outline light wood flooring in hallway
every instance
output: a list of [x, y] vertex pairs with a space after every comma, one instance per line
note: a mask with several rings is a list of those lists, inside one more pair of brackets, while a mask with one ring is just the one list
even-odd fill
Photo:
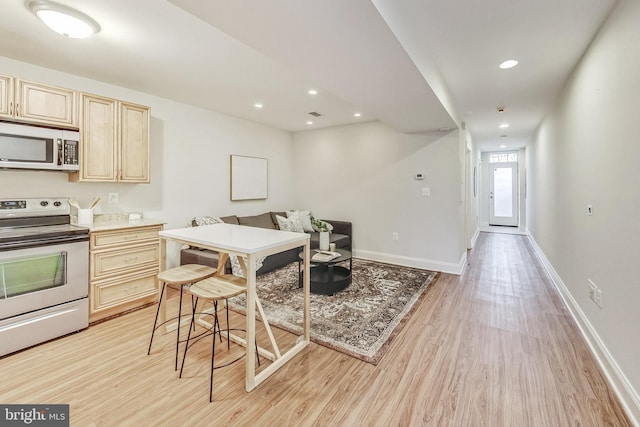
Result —
[[[210, 339], [203, 340], [191, 349], [182, 380], [174, 370], [174, 333], [159, 336], [149, 357], [146, 353], [155, 307], [150, 307], [95, 325], [84, 331], [0, 359], [0, 403], [70, 403], [71, 426], [494, 426], [631, 426], [564, 305], [533, 252], [526, 236], [481, 233], [462, 276], [444, 274], [433, 284], [381, 362], [376, 367], [313, 343], [250, 394], [244, 391], [244, 362], [216, 371], [214, 378], [214, 403], [208, 403]], [[292, 344], [295, 337], [277, 330], [278, 339]], [[232, 323], [243, 324], [243, 318], [233, 314]], [[169, 303], [178, 304], [175, 295]]]

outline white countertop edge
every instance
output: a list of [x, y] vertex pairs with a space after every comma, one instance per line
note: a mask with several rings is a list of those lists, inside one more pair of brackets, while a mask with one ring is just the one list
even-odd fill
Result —
[[165, 230], [159, 233], [161, 238], [174, 239], [197, 246], [214, 247], [219, 250], [249, 254], [259, 253], [284, 246], [288, 246], [298, 243], [303, 247], [310, 239], [310, 235], [306, 233], [291, 232], [279, 230], [231, 224], [216, 224], [196, 227], [189, 227], [177, 229]]
[[77, 217], [72, 217], [71, 222], [74, 225], [89, 228], [90, 232], [113, 230], [149, 226], [165, 225], [166, 221], [148, 218], [143, 218], [139, 220], [134, 220], [122, 219], [110, 221], [100, 221], [90, 225], [86, 224], [79, 224], [77, 221]]

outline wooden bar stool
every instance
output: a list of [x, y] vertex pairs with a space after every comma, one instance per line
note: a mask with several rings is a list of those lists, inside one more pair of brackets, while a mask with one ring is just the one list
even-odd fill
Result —
[[[241, 359], [244, 355], [222, 366], [215, 367], [214, 362], [216, 334], [217, 333], [222, 343], [222, 337], [218, 315], [218, 302], [225, 299], [225, 306], [228, 299], [246, 293], [246, 286], [243, 285], [244, 279], [235, 277], [230, 275], [223, 275], [210, 277], [194, 284], [189, 288], [185, 290], [196, 298], [187, 340], [185, 348], [179, 377], [181, 378], [188, 349], [191, 338], [191, 333], [194, 328], [196, 320], [196, 310], [199, 300], [204, 300], [213, 304], [212, 341], [211, 366], [210, 377], [210, 403], [212, 400], [212, 391], [213, 373], [214, 369], [224, 367]], [[226, 322], [227, 342], [228, 348], [230, 348], [229, 335], [230, 331], [229, 322], [228, 305], [226, 308]], [[195, 339], [203, 335], [202, 334], [194, 338]]]
[[[180, 323], [182, 315], [182, 302], [183, 290], [187, 289], [192, 284], [212, 276], [216, 273], [216, 269], [206, 266], [198, 264], [187, 264], [160, 272], [157, 277], [161, 284], [161, 291], [153, 327], [148, 349], [148, 356], [150, 353], [156, 329], [170, 321], [177, 319], [176, 353], [175, 356], [175, 370], [177, 370], [178, 357], [180, 338]], [[177, 317], [165, 320], [159, 325], [157, 324], [164, 294], [167, 286], [180, 292], [179, 312]]]

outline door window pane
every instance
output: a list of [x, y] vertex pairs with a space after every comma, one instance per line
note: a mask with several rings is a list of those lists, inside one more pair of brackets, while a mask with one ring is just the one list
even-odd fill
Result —
[[492, 163], [496, 163], [517, 162], [518, 160], [518, 154], [516, 153], [494, 153], [489, 155], [489, 162]]
[[499, 217], [513, 217], [512, 170], [511, 166], [506, 168], [494, 168], [494, 216]]

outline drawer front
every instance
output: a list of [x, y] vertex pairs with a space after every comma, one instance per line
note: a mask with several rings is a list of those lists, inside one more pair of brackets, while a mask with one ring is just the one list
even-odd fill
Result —
[[134, 244], [146, 241], [154, 240], [158, 241], [158, 234], [161, 229], [160, 225], [154, 227], [126, 229], [91, 233], [91, 249], [95, 250], [112, 247], [125, 244]]
[[91, 272], [91, 280], [101, 279], [113, 275], [118, 275], [125, 274], [143, 269], [158, 267], [160, 259], [160, 246], [157, 244], [143, 245], [131, 248], [92, 253]]
[[93, 285], [91, 299], [92, 303], [91, 310], [95, 311], [111, 307], [127, 302], [152, 295], [157, 294], [157, 274], [142, 277], [138, 277], [99, 284]]

